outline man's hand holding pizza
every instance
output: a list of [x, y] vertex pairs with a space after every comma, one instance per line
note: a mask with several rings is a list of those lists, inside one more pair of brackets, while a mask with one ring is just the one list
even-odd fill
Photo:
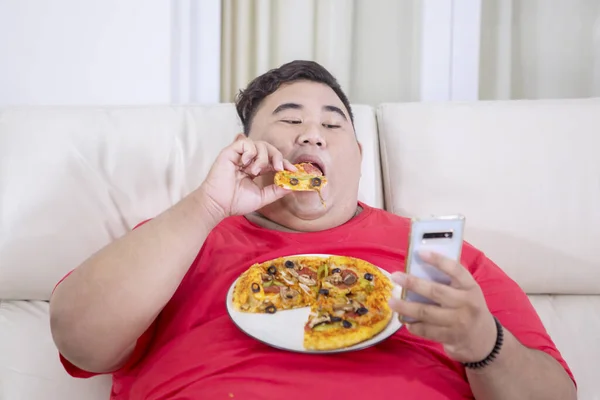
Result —
[[296, 167], [283, 157], [280, 151], [267, 142], [255, 141], [248, 138], [239, 138], [221, 151], [200, 188], [211, 209], [211, 213], [218, 214], [219, 218], [250, 213], [285, 196], [289, 191], [274, 184], [262, 187], [254, 181], [256, 177], [266, 173], [284, 170], [297, 171]]
[[444, 272], [451, 278], [451, 285], [446, 285], [426, 280], [399, 272], [392, 274], [393, 281], [408, 290], [421, 295], [437, 303], [437, 305], [409, 302], [396, 298], [390, 300], [390, 307], [401, 316], [409, 317], [419, 322], [406, 324], [406, 328], [413, 334], [435, 341], [442, 344], [447, 354], [453, 359], [460, 362], [478, 362], [486, 358], [494, 347], [497, 336], [497, 328], [493, 317], [488, 308], [481, 288], [467, 269], [463, 267], [460, 263], [437, 254], [423, 254], [419, 256], [426, 262]]

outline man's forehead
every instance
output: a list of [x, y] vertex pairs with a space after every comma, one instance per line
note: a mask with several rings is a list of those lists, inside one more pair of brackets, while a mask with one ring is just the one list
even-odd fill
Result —
[[338, 96], [330, 87], [325, 84], [321, 83], [306, 81], [299, 81], [297, 82], [287, 83], [282, 85], [274, 92], [265, 99], [271, 103], [294, 103], [306, 105], [309, 102], [316, 103], [341, 105], [342, 103]]
[[[265, 98], [260, 108], [270, 114], [275, 112], [282, 108], [289, 109], [300, 109], [307, 108], [318, 109], [324, 111], [332, 111], [332, 107], [344, 110], [343, 115], [347, 119], [345, 108], [342, 102], [334, 91], [330, 87], [325, 84], [307, 81], [299, 81], [281, 85], [277, 90]], [[294, 107], [287, 106], [285, 105], [298, 105]]]

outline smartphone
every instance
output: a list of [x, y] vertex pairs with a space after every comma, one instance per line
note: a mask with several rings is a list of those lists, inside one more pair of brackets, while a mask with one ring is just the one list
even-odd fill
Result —
[[[406, 273], [424, 279], [443, 284], [450, 284], [450, 277], [435, 267], [422, 261], [417, 254], [421, 251], [435, 252], [454, 260], [460, 260], [463, 243], [463, 237], [465, 221], [465, 217], [461, 215], [444, 216], [425, 218], [412, 218], [406, 266]], [[402, 288], [401, 298], [406, 301], [434, 304], [430, 299]], [[406, 322], [415, 322], [410, 318], [404, 316], [402, 320]]]

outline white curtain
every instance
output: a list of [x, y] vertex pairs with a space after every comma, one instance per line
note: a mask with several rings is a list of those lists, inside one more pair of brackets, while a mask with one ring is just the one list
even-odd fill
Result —
[[294, 59], [316, 60], [327, 68], [336, 76], [353, 103], [376, 104], [387, 101], [391, 102], [416, 100], [418, 95], [419, 67], [419, 50], [418, 41], [421, 17], [420, 19], [420, 0], [223, 0], [222, 19], [221, 101], [232, 101], [238, 91], [257, 75]]
[[561, 98], [594, 97], [600, 96], [600, 0], [483, 0], [480, 82], [480, 99], [538, 99]]
[[[257, 75], [293, 59], [310, 59], [321, 63], [337, 77], [352, 102], [375, 105], [385, 102], [420, 101], [419, 94], [421, 74], [420, 67], [423, 0], [222, 0], [222, 46], [221, 101], [232, 101], [238, 91]], [[482, 0], [479, 89], [480, 99], [538, 99], [600, 96], [600, 0]], [[444, 2], [461, 0], [438, 0]]]

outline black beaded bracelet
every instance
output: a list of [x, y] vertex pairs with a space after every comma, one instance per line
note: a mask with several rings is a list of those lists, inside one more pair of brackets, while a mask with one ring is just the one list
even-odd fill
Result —
[[478, 362], [474, 362], [462, 363], [464, 367], [471, 369], [481, 369], [489, 364], [495, 359], [499, 352], [502, 346], [503, 342], [503, 337], [504, 335], [503, 328], [498, 319], [494, 315], [494, 320], [496, 325], [497, 331], [497, 336], [495, 344], [492, 350], [488, 356], [484, 359]]

